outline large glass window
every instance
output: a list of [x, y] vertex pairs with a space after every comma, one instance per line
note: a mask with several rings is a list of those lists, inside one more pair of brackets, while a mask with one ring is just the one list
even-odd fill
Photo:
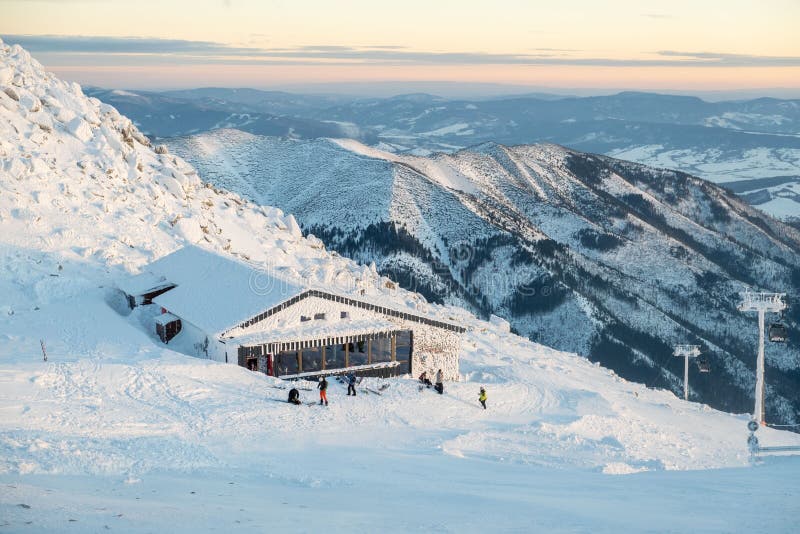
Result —
[[359, 342], [349, 344], [349, 366], [364, 365], [368, 363], [368, 347], [366, 341], [357, 341]]
[[302, 372], [310, 372], [322, 370], [322, 349], [318, 347], [316, 348], [306, 348], [302, 350]]
[[406, 374], [411, 372], [411, 363], [412, 341], [411, 331], [403, 331], [397, 333], [395, 337], [395, 360], [399, 362], [398, 373], [401, 374]]
[[298, 358], [299, 354], [295, 351], [285, 351], [278, 353], [275, 357], [275, 376], [281, 376], [295, 374], [299, 373]]
[[390, 362], [392, 358], [391, 351], [391, 337], [380, 337], [371, 340], [371, 359], [372, 363], [377, 363]]
[[335, 369], [347, 367], [345, 357], [346, 345], [341, 345], [334, 345], [326, 347], [325, 353], [326, 365], [326, 369]]

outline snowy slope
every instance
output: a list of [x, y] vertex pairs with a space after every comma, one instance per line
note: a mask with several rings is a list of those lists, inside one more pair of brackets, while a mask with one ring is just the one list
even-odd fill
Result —
[[[351, 140], [294, 141], [251, 135], [231, 129], [169, 141], [173, 150], [190, 160], [212, 182], [239, 192], [263, 204], [275, 205], [294, 213], [304, 230], [321, 238], [331, 248], [362, 262], [376, 262], [380, 272], [433, 300], [464, 306], [484, 316], [493, 313], [509, 319], [516, 331], [546, 345], [589, 356], [628, 378], [680, 392], [683, 368], [671, 355], [674, 343], [699, 342], [714, 369], [710, 375], [693, 372], [694, 397], [724, 410], [743, 411], [752, 403], [753, 361], [757, 330], [753, 319], [736, 310], [738, 294], [746, 285], [788, 292], [791, 308], [786, 316], [794, 337], [799, 335], [800, 232], [768, 217], [719, 187], [688, 175], [577, 152], [554, 145], [506, 146], [489, 143], [458, 152], [427, 157], [394, 154]], [[776, 422], [795, 423], [800, 400], [796, 371], [800, 352], [793, 344], [771, 346], [767, 354], [772, 392], [767, 401], [769, 417]]]
[[[0, 45], [0, 189], [0, 305], [0, 521], [13, 530], [54, 531], [70, 526], [86, 531], [110, 529], [110, 506], [122, 505], [130, 517], [115, 513], [116, 525], [129, 530], [193, 530], [196, 520], [215, 507], [211, 493], [195, 501], [194, 519], [179, 524], [176, 474], [210, 491], [220, 473], [237, 478], [262, 473], [261, 479], [248, 482], [254, 491], [312, 496], [316, 488], [344, 489], [353, 498], [370, 493], [370, 484], [355, 492], [342, 476], [378, 486], [378, 481], [341, 467], [341, 452], [348, 450], [365, 464], [403, 471], [411, 454], [446, 482], [455, 459], [470, 467], [484, 465], [482, 486], [490, 488], [514, 477], [502, 464], [583, 473], [705, 469], [747, 465], [744, 424], [748, 417], [728, 415], [628, 381], [578, 356], [554, 351], [513, 335], [462, 310], [429, 305], [411, 292], [388, 289], [375, 272], [324, 250], [318, 240], [302, 238], [294, 220], [277, 209], [260, 207], [202, 183], [192, 168], [175, 155], [157, 154], [126, 118], [48, 74], [22, 49]], [[418, 389], [414, 380], [369, 381], [348, 405], [339, 385], [334, 383], [330, 409], [285, 405], [286, 384], [241, 368], [182, 356], [157, 343], [142, 308], [126, 316], [111, 283], [124, 273], [187, 242], [258, 261], [267, 259], [288, 278], [335, 285], [343, 291], [359, 290], [397, 306], [415, 307], [466, 325], [461, 381], [450, 385], [444, 398]], [[155, 480], [168, 495], [151, 508], [155, 515], [138, 510], [129, 488], [143, 489]], [[763, 443], [800, 443], [799, 435], [763, 429]], [[479, 411], [476, 400], [479, 384], [489, 388], [491, 410]], [[218, 509], [215, 522], [234, 524], [234, 511]], [[448, 517], [461, 505], [458, 492], [449, 492]], [[399, 475], [398, 497], [416, 486]], [[512, 506], [513, 497], [504, 494], [490, 509]], [[790, 524], [779, 507], [772, 522], [779, 527]], [[503, 527], [520, 526], [515, 516], [505, 516]], [[49, 359], [43, 363], [39, 341], [45, 341]], [[523, 494], [530, 480], [517, 475]], [[396, 530], [414, 526], [405, 519]], [[428, 528], [450, 528], [435, 521]], [[350, 523], [340, 514], [340, 528]], [[547, 518], [556, 525], [559, 514]]]

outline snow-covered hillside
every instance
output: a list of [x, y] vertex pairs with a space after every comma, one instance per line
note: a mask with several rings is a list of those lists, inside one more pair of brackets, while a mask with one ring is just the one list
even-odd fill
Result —
[[[418, 295], [389, 288], [376, 272], [325, 250], [317, 238], [303, 238], [293, 218], [203, 183], [186, 162], [152, 146], [124, 116], [45, 72], [22, 48], [0, 46], [0, 482], [0, 526], [16, 531], [186, 530], [215, 527], [264, 531], [270, 524], [297, 530], [337, 518], [339, 528], [369, 529], [379, 519], [387, 531], [425, 528], [441, 530], [480, 525], [519, 528], [530, 516], [505, 513], [520, 507], [520, 494], [551, 510], [537, 519], [542, 527], [613, 529], [620, 520], [597, 509], [563, 519], [575, 494], [564, 489], [555, 498], [531, 492], [536, 473], [555, 481], [554, 467], [570, 474], [576, 488], [614, 486], [598, 474], [747, 466], [745, 416], [725, 414], [625, 380], [576, 355], [557, 352], [511, 334], [460, 309], [429, 305]], [[367, 380], [357, 398], [347, 398], [334, 383], [329, 409], [285, 404], [286, 384], [239, 367], [181, 356], [160, 344], [140, 311], [126, 316], [113, 280], [187, 242], [270, 265], [298, 283], [328, 284], [342, 291], [362, 291], [395, 307], [416, 308], [466, 325], [461, 382], [449, 384], [443, 398], [418, 388], [414, 379]], [[421, 514], [390, 519], [397, 511], [373, 506], [374, 497], [387, 494], [391, 486], [395, 504], [419, 503]], [[491, 523], [458, 510], [481, 489], [497, 494], [483, 496], [484, 514], [498, 518]], [[784, 495], [772, 501], [772, 526], [785, 529], [791, 522]], [[765, 428], [760, 434], [765, 444], [800, 443], [800, 436]], [[435, 497], [420, 503], [414, 495], [432, 495], [424, 486], [433, 479], [444, 482]], [[479, 385], [489, 388], [490, 410], [479, 410], [476, 398]], [[700, 526], [741, 525], [736, 514]], [[305, 526], [297, 514], [316, 501], [325, 503], [310, 513]], [[640, 490], [638, 486], [607, 499], [609, 506]], [[642, 481], [648, 489], [663, 488], [663, 477]], [[635, 524], [644, 528], [654, 516], [635, 514]], [[256, 522], [244, 508], [258, 505]], [[43, 362], [40, 341], [44, 342], [49, 359]], [[589, 503], [593, 492], [583, 491], [581, 499]], [[480, 478], [465, 480], [464, 469]], [[509, 481], [518, 491], [500, 489]]]
[[[492, 312], [508, 319], [516, 331], [546, 345], [589, 356], [629, 378], [680, 391], [684, 368], [670, 354], [675, 343], [700, 342], [714, 369], [709, 375], [693, 371], [693, 397], [725, 410], [742, 411], [751, 405], [756, 329], [754, 319], [737, 311], [738, 293], [746, 286], [789, 292], [791, 309], [786, 315], [795, 337], [800, 310], [800, 232], [766, 216], [717, 186], [687, 175], [578, 152], [554, 145], [506, 146], [489, 143], [453, 154], [419, 157], [390, 153], [350, 140], [299, 141], [257, 136], [233, 130], [224, 130], [170, 141], [170, 146], [197, 166], [208, 180], [266, 204], [278, 206], [294, 214], [305, 231], [317, 235], [332, 249], [363, 262], [376, 262], [379, 270], [431, 299], [461, 305], [486, 316]], [[794, 346], [771, 345], [767, 354], [772, 389], [767, 404], [770, 419], [794, 424], [800, 399], [796, 375], [800, 353]]]
[[[255, 134], [307, 139], [323, 137], [350, 137], [384, 150], [410, 155], [428, 155], [438, 152], [450, 153], [489, 141], [510, 145], [552, 142], [583, 151], [599, 153], [648, 165], [682, 171], [717, 183], [752, 182], [744, 198], [770, 215], [787, 220], [800, 218], [800, 101], [765, 98], [741, 101], [709, 102], [694, 97], [632, 92], [592, 97], [558, 97], [554, 95], [531, 95], [463, 101], [413, 93], [389, 98], [365, 98], [286, 94], [252, 89], [211, 88], [159, 93], [90, 89], [91, 95], [111, 104], [131, 118], [148, 136], [171, 137], [202, 133], [221, 128], [234, 128]], [[778, 188], [769, 185], [778, 179], [789, 186]]]

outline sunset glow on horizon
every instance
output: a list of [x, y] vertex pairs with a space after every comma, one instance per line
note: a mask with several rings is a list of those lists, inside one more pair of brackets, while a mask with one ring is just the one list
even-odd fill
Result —
[[157, 88], [212, 86], [272, 87], [303, 84], [430, 81], [552, 87], [645, 89], [650, 90], [726, 90], [800, 87], [800, 42], [795, 26], [800, 17], [800, 2], [790, 0], [750, 1], [611, 1], [567, 0], [556, 3], [515, 0], [488, 2], [427, 1], [410, 0], [392, 4], [376, 1], [247, 1], [170, 2], [107, 0], [0, 0], [0, 38], [27, 47], [48, 69], [68, 79], [104, 87]]

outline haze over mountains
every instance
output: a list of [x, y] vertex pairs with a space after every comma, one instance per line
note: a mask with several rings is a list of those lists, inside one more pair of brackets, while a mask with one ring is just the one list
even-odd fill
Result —
[[[492, 142], [454, 153], [425, 157], [387, 153], [351, 140], [291, 140], [253, 135], [236, 130], [221, 130], [169, 141], [170, 149], [190, 161], [201, 174], [218, 186], [237, 191], [259, 203], [273, 205], [294, 213], [304, 230], [321, 238], [329, 248], [363, 262], [376, 261], [379, 271], [433, 300], [462, 305], [484, 316], [494, 313], [508, 319], [518, 332], [544, 344], [589, 356], [630, 379], [678, 390], [683, 366], [671, 354], [674, 343], [701, 343], [715, 372], [692, 380], [696, 398], [728, 410], [741, 411], [749, 406], [753, 380], [753, 354], [757, 330], [753, 318], [736, 311], [738, 293], [747, 285], [789, 292], [792, 307], [787, 316], [793, 337], [800, 335], [797, 329], [800, 280], [800, 231], [762, 214], [720, 187], [690, 176], [544, 144], [509, 147]], [[792, 345], [769, 350], [770, 382], [769, 418], [791, 421], [795, 419], [800, 400], [796, 385], [798, 352]]]
[[89, 93], [113, 105], [132, 118], [146, 134], [157, 137], [171, 137], [199, 133], [220, 128], [236, 128], [250, 133], [304, 139], [325, 137], [351, 138], [390, 152], [424, 155], [434, 152], [451, 152], [486, 142], [514, 145], [541, 142], [555, 143], [579, 150], [605, 154], [646, 164], [683, 171], [719, 183], [725, 183], [751, 203], [773, 215], [789, 220], [800, 216], [800, 101], [763, 98], [743, 101], [709, 102], [693, 97], [627, 92], [609, 96], [571, 97], [544, 94], [464, 100], [448, 99], [425, 94], [414, 94], [385, 98], [357, 98], [338, 95], [303, 95], [247, 89], [215, 89], [211, 88], [153, 93], [93, 89]]

